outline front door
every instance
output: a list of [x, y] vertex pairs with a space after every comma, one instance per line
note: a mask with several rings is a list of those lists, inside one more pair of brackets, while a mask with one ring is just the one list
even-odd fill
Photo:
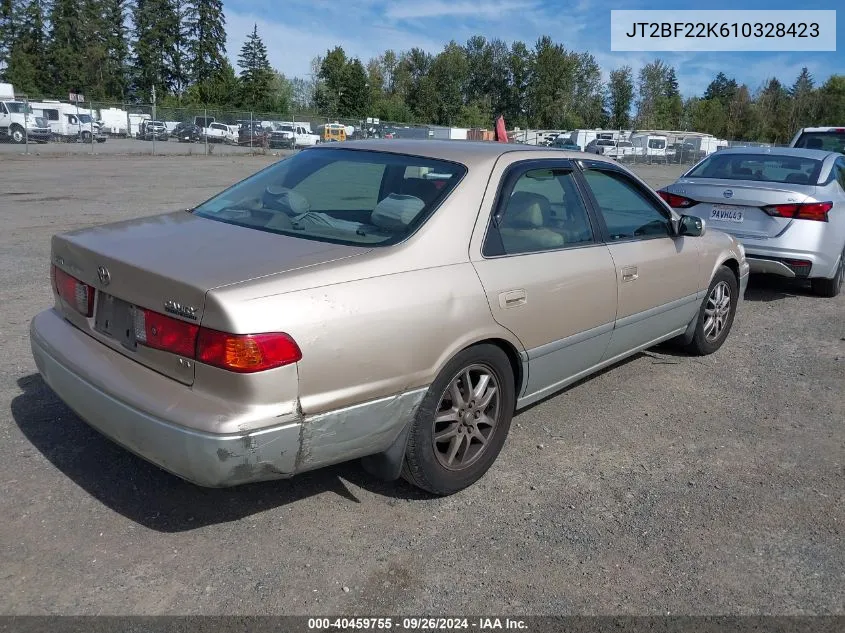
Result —
[[504, 175], [480, 254], [472, 258], [485, 292], [494, 318], [518, 338], [527, 352], [528, 375], [520, 401], [521, 406], [551, 394], [601, 361], [610, 338], [616, 313], [616, 278], [614, 264], [607, 246], [602, 244], [573, 172], [572, 162], [546, 159], [515, 163]]
[[605, 361], [685, 329], [694, 316], [700, 304], [699, 269], [701, 262], [700, 242], [695, 238], [675, 236], [670, 221], [671, 215], [654, 193], [622, 170], [611, 164], [585, 160], [583, 174], [602, 222], [606, 241], [615, 266], [618, 289], [618, 308], [613, 336], [605, 354]]

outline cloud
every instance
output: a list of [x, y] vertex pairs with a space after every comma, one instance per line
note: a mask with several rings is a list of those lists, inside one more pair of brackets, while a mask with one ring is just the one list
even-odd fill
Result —
[[504, 0], [496, 2], [471, 2], [467, 1], [455, 2], [450, 2], [443, 0], [432, 0], [428, 2], [421, 2], [417, 0], [406, 0], [389, 3], [385, 15], [389, 19], [405, 20], [417, 18], [431, 18], [451, 16], [473, 16], [477, 17], [492, 16], [501, 16], [502, 14], [533, 9], [539, 7], [538, 2], [529, 0]]

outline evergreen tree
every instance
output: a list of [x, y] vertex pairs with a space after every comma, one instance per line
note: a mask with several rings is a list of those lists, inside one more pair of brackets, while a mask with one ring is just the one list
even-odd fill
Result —
[[55, 95], [64, 95], [68, 93], [85, 90], [85, 79], [81, 62], [85, 52], [84, 31], [82, 27], [83, 17], [83, 5], [77, 0], [53, 0], [49, 15], [50, 30], [48, 40], [46, 60], [50, 67], [49, 92]]
[[104, 87], [107, 98], [122, 101], [126, 99], [129, 82], [128, 72], [129, 56], [128, 34], [126, 24], [126, 19], [128, 0], [101, 0], [103, 16], [104, 36], [104, 47], [106, 52], [104, 73], [105, 77]]
[[187, 0], [186, 11], [188, 55], [191, 79], [195, 82], [203, 82], [214, 76], [220, 77], [219, 72], [228, 63], [226, 59], [226, 43], [225, 20], [222, 0]]
[[334, 115], [338, 113], [340, 95], [342, 91], [344, 80], [344, 74], [347, 63], [346, 55], [343, 49], [339, 46], [327, 52], [325, 57], [321, 59], [318, 74], [318, 82], [315, 92], [315, 103], [319, 111], [327, 115]]
[[180, 27], [174, 4], [169, 0], [137, 0], [134, 13], [135, 38], [134, 47], [134, 64], [135, 70], [134, 85], [137, 98], [148, 103], [152, 96], [152, 89], [155, 85], [157, 97], [164, 98], [174, 86], [174, 76], [172, 61], [176, 55], [175, 48], [178, 31]]
[[370, 105], [370, 94], [366, 69], [358, 58], [351, 59], [344, 69], [342, 91], [339, 97], [339, 107], [338, 114], [343, 117], [363, 117], [367, 115]]
[[241, 50], [238, 60], [238, 65], [241, 69], [240, 75], [242, 90], [243, 104], [248, 107], [258, 109], [269, 109], [269, 105], [271, 93], [271, 84], [274, 74], [269, 62], [266, 48], [258, 33], [257, 24], [255, 24], [253, 31], [248, 37]]
[[5, 79], [14, 85], [16, 90], [31, 96], [42, 94], [49, 89], [49, 80], [42, 61], [45, 35], [44, 14], [41, 0], [27, 0], [16, 13], [15, 22], [15, 37], [12, 39], [7, 60], [8, 64]]
[[671, 99], [672, 98], [680, 95], [679, 86], [674, 67], [669, 67], [666, 78], [666, 87], [665, 92], [667, 97]]
[[14, 37], [14, 18], [15, 8], [12, 0], [0, 0], [0, 77], [6, 82], [6, 74], [8, 70], [9, 58]]
[[630, 124], [630, 110], [633, 103], [634, 93], [633, 73], [630, 66], [625, 66], [611, 71], [607, 88], [606, 106], [609, 112], [611, 126], [616, 129], [626, 129]]
[[187, 22], [188, 7], [186, 0], [173, 0], [173, 8], [176, 18], [176, 25], [174, 31], [174, 39], [171, 62], [173, 90], [180, 100], [190, 82], [190, 46], [191, 42]]

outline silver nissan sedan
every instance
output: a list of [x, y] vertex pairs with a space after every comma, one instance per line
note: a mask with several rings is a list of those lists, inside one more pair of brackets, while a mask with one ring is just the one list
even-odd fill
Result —
[[488, 142], [394, 140], [325, 144], [276, 163], [192, 209], [54, 235], [51, 268], [55, 305], [31, 320], [31, 344], [36, 363], [47, 384], [89, 424], [136, 454], [189, 481], [212, 488], [278, 478], [357, 458], [377, 477], [405, 479], [435, 494], [451, 494], [472, 484], [488, 470], [504, 446], [514, 412], [640, 350], [673, 338], [695, 355], [715, 352], [726, 340], [749, 276], [742, 245], [725, 233], [705, 231], [705, 220], [676, 213], [640, 179], [614, 161], [581, 153]]

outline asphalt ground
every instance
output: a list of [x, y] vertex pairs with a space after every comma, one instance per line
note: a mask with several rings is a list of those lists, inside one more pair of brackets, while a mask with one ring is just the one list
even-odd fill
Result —
[[[372, 479], [354, 462], [281, 481], [223, 490], [206, 490], [181, 481], [121, 449], [84, 424], [49, 390], [36, 371], [28, 343], [28, 320], [52, 302], [48, 278], [49, 236], [69, 229], [182, 208], [199, 202], [277, 158], [270, 156], [152, 157], [124, 155], [55, 157], [0, 155], [0, 331], [3, 335], [0, 386], [0, 614], [561, 614], [842, 614], [844, 610], [845, 378], [845, 295], [832, 299], [815, 298], [803, 283], [753, 277], [728, 341], [715, 355], [694, 359], [665, 346], [650, 350], [575, 385], [516, 416], [502, 454], [487, 475], [471, 488], [449, 498], [432, 498], [402, 482], [386, 483]], [[638, 167], [638, 171], [654, 187], [673, 181], [679, 167]]]

